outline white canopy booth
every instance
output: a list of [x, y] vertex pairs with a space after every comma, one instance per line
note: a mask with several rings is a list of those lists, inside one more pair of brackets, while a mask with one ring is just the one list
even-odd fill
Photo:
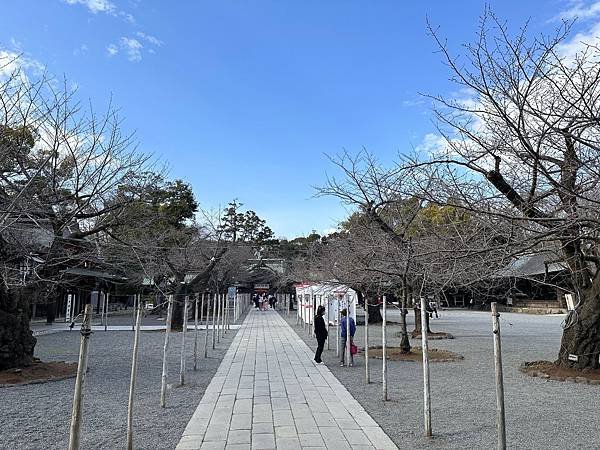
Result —
[[303, 323], [312, 324], [316, 308], [320, 305], [324, 305], [326, 309], [325, 316], [325, 320], [331, 325], [337, 325], [339, 311], [345, 308], [348, 310], [350, 316], [356, 321], [356, 309], [358, 302], [358, 297], [356, 292], [347, 286], [334, 282], [324, 282], [322, 283], [304, 283], [296, 286], [296, 293], [298, 301], [297, 313]]

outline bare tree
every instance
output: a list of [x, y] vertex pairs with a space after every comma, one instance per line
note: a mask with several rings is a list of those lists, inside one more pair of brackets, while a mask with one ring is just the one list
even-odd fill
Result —
[[48, 299], [59, 295], [64, 286], [66, 269], [94, 264], [97, 259], [97, 248], [93, 241], [115, 223], [115, 219], [133, 199], [125, 196], [117, 197], [119, 185], [145, 182], [138, 174], [145, 173], [149, 164], [149, 158], [135, 151], [131, 137], [121, 133], [121, 120], [111, 106], [100, 116], [91, 108], [85, 109], [74, 100], [73, 92], [66, 88], [57, 89], [54, 81], [42, 76], [35, 79], [18, 69], [0, 81], [0, 240], [3, 259], [0, 301], [0, 345], [9, 348], [0, 362], [2, 367], [26, 364], [31, 361], [35, 342], [29, 330], [29, 307], [26, 292], [42, 292]]
[[440, 132], [446, 142], [436, 154], [425, 160], [412, 162], [417, 166], [434, 165], [439, 178], [467, 206], [491, 219], [503, 218], [519, 228], [521, 240], [513, 239], [513, 245], [531, 249], [550, 248], [559, 253], [571, 276], [571, 289], [576, 298], [576, 306], [565, 322], [558, 362], [562, 367], [597, 368], [600, 351], [600, 284], [598, 243], [599, 215], [600, 147], [598, 123], [600, 80], [599, 47], [581, 43], [581, 50], [573, 57], [564, 56], [561, 51], [570, 31], [570, 24], [565, 24], [553, 35], [529, 39], [526, 26], [515, 35], [489, 11], [485, 11], [476, 41], [467, 47], [465, 57], [454, 56], [435, 28], [430, 30], [451, 73], [452, 80], [471, 96], [466, 100], [434, 96]]

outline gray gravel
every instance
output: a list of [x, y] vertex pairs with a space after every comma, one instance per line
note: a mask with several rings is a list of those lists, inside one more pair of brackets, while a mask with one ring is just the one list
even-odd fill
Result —
[[[431, 330], [451, 332], [457, 339], [430, 341], [430, 347], [457, 352], [466, 358], [461, 362], [431, 363], [432, 415], [433, 439], [423, 438], [422, 368], [420, 363], [388, 361], [388, 390], [390, 401], [382, 402], [381, 361], [371, 359], [372, 384], [365, 385], [364, 360], [362, 354], [355, 358], [355, 368], [339, 367], [335, 353], [335, 329], [330, 329], [332, 350], [324, 352], [323, 360], [336, 377], [340, 380], [400, 448], [455, 449], [490, 449], [496, 446], [494, 369], [490, 312], [454, 311], [442, 311], [441, 319], [432, 319]], [[508, 447], [515, 449], [600, 449], [600, 386], [548, 381], [526, 376], [518, 371], [519, 365], [524, 361], [556, 358], [560, 344], [562, 315], [543, 316], [503, 313], [501, 322], [504, 372]], [[381, 326], [371, 326], [369, 330], [371, 345], [381, 345]], [[288, 318], [298, 333], [313, 349], [317, 342], [295, 325], [295, 315]], [[401, 329], [397, 325], [388, 327], [388, 344], [399, 346], [399, 339], [394, 335]], [[364, 341], [364, 327], [359, 325], [355, 342], [362, 348]], [[414, 328], [412, 311], [409, 317], [409, 331]], [[420, 340], [411, 340], [412, 345], [420, 345]]]
[[[185, 387], [172, 387], [168, 392], [167, 408], [160, 409], [159, 400], [164, 332], [142, 332], [140, 339], [134, 425], [135, 429], [134, 442], [136, 449], [174, 449], [236, 332], [231, 329], [213, 352], [209, 342], [209, 358], [205, 360], [200, 352], [199, 371], [193, 372], [193, 332], [188, 333], [186, 346], [188, 350], [186, 383]], [[88, 375], [86, 379], [81, 449], [120, 449], [125, 448], [127, 407], [133, 337], [132, 332], [94, 332], [91, 338]], [[74, 378], [62, 381], [0, 389], [2, 405], [0, 427], [0, 449], [65, 449], [68, 445], [68, 435], [74, 384]], [[78, 360], [80, 334], [75, 330], [39, 337], [35, 355], [45, 361], [61, 360], [74, 361]], [[179, 362], [181, 346], [181, 333], [173, 333], [170, 340], [169, 383], [177, 384], [179, 379]], [[204, 339], [200, 332], [199, 347], [203, 350]]]

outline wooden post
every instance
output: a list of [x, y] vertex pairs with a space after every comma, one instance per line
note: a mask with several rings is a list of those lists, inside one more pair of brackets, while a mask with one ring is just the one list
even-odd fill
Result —
[[368, 300], [367, 296], [364, 296], [365, 316], [365, 334], [364, 338], [365, 344], [365, 371], [366, 383], [369, 384], [370, 382], [370, 377], [369, 354], [369, 323], [368, 304]]
[[109, 298], [110, 294], [107, 291], [105, 294], [105, 311], [104, 326], [104, 330], [107, 331], [108, 323], [108, 316]]
[[386, 296], [383, 296], [382, 301], [383, 301], [382, 310], [383, 314], [382, 327], [382, 374], [383, 396], [383, 400], [386, 401], [388, 400], [387, 377], [387, 337], [386, 333], [387, 321], [387, 315]]
[[222, 311], [221, 306], [222, 304], [221, 299], [221, 295], [217, 293], [217, 324], [216, 322], [217, 330], [217, 343], [220, 343], [221, 337], [221, 321]]
[[194, 348], [193, 352], [194, 358], [194, 371], [197, 371], [197, 359], [198, 351], [197, 353], [198, 345], [198, 312], [199, 294], [198, 292], [195, 296], [195, 302], [194, 325], [195, 332], [194, 337]]
[[182, 333], [182, 339], [180, 359], [180, 373], [179, 382], [182, 387], [185, 383], [185, 374], [186, 360], [185, 356], [186, 350], [186, 338], [188, 322], [188, 317], [189, 297], [187, 294], [184, 298], [183, 326]]
[[133, 297], [133, 305], [132, 324], [132, 331], [135, 331], [135, 323], [136, 317], [137, 303], [138, 295], [136, 292]]
[[337, 313], [337, 326], [336, 331], [337, 329], [336, 350], [336, 356], [340, 357], [340, 346], [341, 324], [341, 318], [340, 299], [338, 295], [337, 300], [337, 306], [338, 304]]
[[105, 301], [105, 297], [102, 291], [98, 291], [98, 295], [97, 299], [99, 304], [101, 301], [101, 325], [103, 326], [105, 323], [104, 318], [105, 320], [105, 306], [106, 308]]
[[127, 450], [133, 450], [133, 413], [134, 395], [137, 371], [137, 361], [139, 338], [141, 326], [142, 308], [140, 304], [138, 303], [136, 323], [134, 338], [132, 362], [129, 393], [128, 404], [127, 431]]
[[503, 374], [501, 348], [501, 338], [499, 318], [500, 316], [497, 311], [497, 303], [492, 301], [491, 307], [493, 326], [494, 355], [495, 363], [496, 404], [497, 420], [497, 426], [498, 442], [497, 446], [498, 450], [505, 450], [506, 448], [505, 410], [504, 401]]
[[330, 350], [330, 340], [331, 340], [329, 335], [330, 321], [330, 314], [329, 301], [329, 297], [326, 297], [327, 304], [326, 307], [327, 318], [326, 323], [327, 337], [328, 335], [327, 342], [327, 350]]
[[217, 298], [217, 294], [213, 294], [213, 304], [212, 325], [212, 346], [213, 350], [215, 349], [216, 329], [216, 320]]
[[425, 437], [432, 437], [431, 416], [430, 376], [429, 369], [428, 346], [428, 339], [426, 322], [427, 318], [426, 300], [425, 297], [421, 297], [421, 325], [422, 347], [423, 369], [424, 395], [424, 415]]
[[[209, 329], [208, 325], [209, 325], [210, 303], [210, 299], [208, 299], [207, 304], [207, 312], [205, 318], [204, 339], [204, 358], [207, 358], [208, 350], [208, 339]], [[203, 313], [204, 305], [205, 295], [203, 292], [202, 297], [201, 315]]]
[[78, 450], [80, 445], [80, 433], [82, 417], [83, 399], [83, 392], [87, 368], [87, 364], [89, 345], [89, 338], [91, 334], [91, 321], [93, 308], [91, 304], [86, 304], [84, 310], [84, 316], [81, 328], [80, 352], [75, 387], [72, 409], [69, 440], [69, 450]]
[[169, 341], [169, 337], [171, 329], [172, 314], [173, 306], [173, 297], [172, 293], [169, 297], [168, 302], [167, 319], [166, 323], [165, 338], [163, 352], [163, 360], [161, 382], [160, 405], [163, 409], [166, 405], [167, 376], [167, 358]]
[[350, 317], [351, 319], [350, 310], [350, 305], [349, 296], [346, 296], [346, 312], [347, 310], [346, 319], [346, 330], [347, 334], [346, 339], [345, 354], [346, 366], [350, 368], [351, 362], [351, 336]]

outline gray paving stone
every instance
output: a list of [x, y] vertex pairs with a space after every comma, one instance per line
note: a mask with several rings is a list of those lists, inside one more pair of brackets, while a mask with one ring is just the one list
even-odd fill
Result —
[[324, 441], [320, 433], [300, 433], [298, 436], [302, 447], [325, 447]]
[[275, 434], [252, 434], [252, 449], [275, 449]]
[[227, 439], [227, 444], [245, 444], [249, 445], [251, 442], [251, 434], [250, 430], [230, 430]]
[[230, 426], [230, 430], [250, 430], [252, 423], [252, 415], [248, 413], [243, 414], [237, 414], [233, 415], [231, 421]]
[[252, 427], [252, 433], [255, 434], [273, 434], [274, 432], [274, 426], [272, 422], [261, 422], [259, 423], [254, 423]]
[[246, 318], [187, 426], [178, 447], [181, 450], [195, 450], [203, 448], [236, 449], [269, 449], [277, 447], [284, 450], [304, 448], [325, 448], [341, 450], [356, 448], [396, 449], [388, 437], [325, 366], [315, 366], [312, 362], [312, 352], [279, 315], [273, 312], [252, 312]]
[[276, 437], [276, 441], [277, 447], [278, 449], [287, 450], [300, 450], [301, 448], [300, 443], [298, 438], [286, 437]]

